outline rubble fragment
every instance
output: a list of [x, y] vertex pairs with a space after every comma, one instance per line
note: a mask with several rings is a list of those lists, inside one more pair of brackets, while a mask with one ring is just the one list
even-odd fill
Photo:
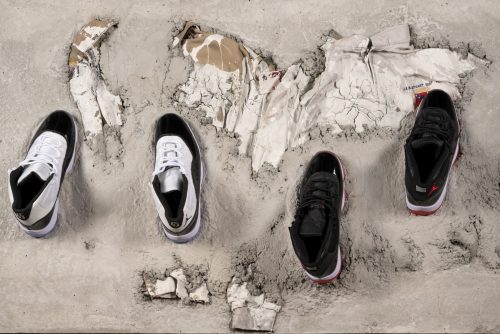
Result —
[[187, 286], [191, 286], [188, 281], [183, 269], [179, 268], [174, 270], [164, 278], [159, 279], [150, 274], [143, 272], [143, 280], [145, 288], [144, 295], [148, 296], [152, 299], [180, 299], [182, 302], [187, 304], [191, 302], [194, 303], [210, 304], [210, 293], [205, 282], [195, 288], [189, 293]]
[[175, 292], [178, 298], [179, 298], [183, 301], [186, 301], [189, 297], [189, 295], [186, 287], [187, 283], [187, 280], [185, 275], [183, 269], [176, 269], [169, 275], [172, 277], [176, 280], [176, 288]]
[[257, 296], [252, 296], [247, 288], [247, 281], [241, 284], [235, 283], [234, 277], [233, 280], [227, 291], [227, 300], [232, 312], [231, 328], [235, 330], [258, 331], [272, 331], [278, 311], [280, 311], [281, 307], [273, 303], [266, 301], [263, 293]]
[[189, 299], [193, 302], [198, 303], [209, 304], [210, 302], [209, 290], [208, 289], [206, 283], [203, 283], [202, 285], [189, 294]]
[[177, 298], [176, 291], [176, 285], [175, 281], [172, 277], [168, 276], [165, 280], [160, 280], [159, 278], [156, 282], [155, 287], [155, 293], [159, 298], [172, 299]]

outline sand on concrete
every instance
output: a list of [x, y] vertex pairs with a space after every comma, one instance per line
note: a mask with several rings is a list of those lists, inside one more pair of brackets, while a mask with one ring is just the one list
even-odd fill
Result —
[[[5, 173], [0, 183], [0, 331], [94, 331], [229, 332], [230, 313], [225, 294], [232, 277], [249, 281], [248, 288], [282, 306], [274, 327], [275, 332], [399, 331], [440, 332], [500, 331], [500, 223], [498, 218], [500, 195], [499, 74], [500, 3], [460, 1], [319, 1], [313, 6], [304, 1], [174, 1], [131, 2], [90, 0], [85, 2], [1, 1], [0, 6], [0, 103], [0, 167]], [[459, 104], [463, 129], [461, 159], [452, 174], [448, 198], [436, 216], [414, 217], [405, 210], [403, 175], [404, 159], [402, 147], [414, 119], [407, 116], [400, 130], [375, 129], [361, 134], [349, 130], [337, 136], [325, 128], [313, 130], [310, 142], [286, 152], [277, 169], [266, 165], [257, 173], [252, 173], [250, 159], [239, 155], [235, 134], [216, 131], [202, 115], [175, 102], [175, 91], [188, 77], [191, 66], [179, 51], [171, 48], [173, 37], [188, 19], [236, 37], [283, 68], [302, 60], [313, 68], [322, 62], [318, 48], [332, 29], [344, 36], [356, 33], [370, 35], [386, 27], [405, 22], [410, 23], [415, 43], [421, 47], [448, 47], [491, 59], [492, 65], [464, 79], [463, 97]], [[23, 234], [16, 225], [8, 203], [6, 171], [20, 162], [31, 132], [44, 115], [55, 109], [64, 109], [80, 117], [69, 91], [67, 62], [71, 40], [79, 28], [97, 16], [118, 19], [119, 25], [101, 46], [101, 69], [108, 88], [124, 100], [122, 128], [104, 127], [105, 151], [99, 151], [82, 142], [76, 168], [63, 185], [58, 227], [47, 239], [35, 240]], [[292, 218], [296, 183], [308, 159], [318, 150], [327, 148], [339, 154], [347, 169], [348, 210], [341, 223], [341, 245], [346, 255], [344, 272], [335, 283], [319, 287], [307, 281], [293, 253], [287, 230]], [[192, 123], [202, 141], [208, 172], [203, 196], [202, 233], [190, 244], [176, 245], [164, 239], [157, 226], [156, 213], [147, 185], [153, 168], [152, 131], [155, 120], [165, 112], [178, 112]], [[180, 262], [192, 276], [205, 267], [213, 304], [189, 306], [176, 301], [149, 301], [141, 292], [142, 272], [177, 268]], [[253, 273], [251, 279], [244, 274], [250, 265]]]

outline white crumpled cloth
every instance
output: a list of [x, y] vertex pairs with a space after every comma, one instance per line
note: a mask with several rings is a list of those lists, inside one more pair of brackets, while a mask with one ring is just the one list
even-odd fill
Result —
[[[198, 63], [195, 49], [187, 51], [185, 38], [182, 42], [184, 53], [195, 62], [194, 70], [190, 74], [188, 81], [179, 88], [179, 101], [212, 117], [217, 128], [225, 128], [238, 134], [241, 140], [240, 154], [249, 154], [252, 159], [252, 168], [256, 172], [265, 161], [276, 167], [287, 149], [305, 143], [309, 138], [309, 131], [316, 126], [325, 126], [335, 133], [340, 133], [347, 127], [354, 127], [357, 132], [376, 127], [399, 128], [401, 120], [414, 109], [415, 91], [438, 88], [447, 91], [454, 99], [459, 98], [458, 86], [461, 75], [475, 68], [471, 56], [464, 60], [455, 52], [445, 49], [415, 49], [410, 44], [409, 26], [405, 24], [390, 28], [370, 37], [356, 35], [339, 39], [330, 38], [322, 47], [325, 54], [325, 70], [315, 79], [305, 74], [298, 63], [285, 70], [277, 71], [249, 48], [241, 44], [244, 54], [242, 67], [231, 72], [225, 71], [209, 63]], [[225, 48], [220, 46], [220, 57], [226, 57]], [[210, 39], [209, 43], [219, 40], [222, 36]]]

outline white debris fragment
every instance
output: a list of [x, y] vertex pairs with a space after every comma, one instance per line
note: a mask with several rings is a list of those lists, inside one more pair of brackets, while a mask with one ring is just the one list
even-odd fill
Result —
[[188, 293], [187, 286], [188, 282], [183, 270], [184, 269], [176, 269], [169, 274], [165, 279], [156, 279], [144, 272], [143, 275], [143, 280], [147, 291], [144, 294], [154, 299], [180, 299], [185, 303], [190, 302], [208, 304], [210, 303], [210, 293], [205, 282], [190, 293]]
[[159, 278], [156, 282], [155, 287], [155, 297], [167, 299], [172, 299], [177, 298], [176, 291], [176, 285], [175, 281], [172, 277], [168, 276], [165, 280], [160, 280]]
[[175, 291], [176, 291], [176, 287], [174, 279], [172, 277], [168, 277], [164, 280], [159, 279], [155, 279], [145, 273], [144, 272], [143, 277], [147, 292], [145, 294], [152, 298], [157, 298], [170, 299], [177, 298]]
[[211, 303], [210, 302], [209, 290], [208, 289], [206, 283], [203, 283], [202, 285], [189, 294], [189, 297], [192, 302], [207, 304]]
[[79, 31], [75, 37], [71, 46], [71, 51], [68, 64], [70, 69], [70, 91], [80, 111], [86, 136], [93, 136], [102, 133], [103, 119], [109, 126], [118, 126], [122, 125], [121, 115], [122, 111], [122, 101], [120, 97], [113, 94], [108, 90], [100, 72], [99, 64], [100, 60], [100, 53], [99, 48], [102, 41], [106, 34], [112, 27], [118, 25], [115, 20], [97, 19], [90, 22]]
[[176, 269], [169, 275], [172, 277], [176, 280], [176, 288], [175, 292], [178, 298], [179, 298], [184, 301], [188, 300], [189, 296], [186, 286], [187, 284], [187, 280], [185, 275], [184, 274], [183, 269]]
[[151, 297], [152, 298], [154, 298], [155, 292], [155, 288], [156, 280], [144, 272], [143, 273], [143, 280], [146, 288], [146, 292], [144, 294]]
[[258, 170], [265, 161], [276, 167], [287, 149], [303, 144], [310, 138], [309, 133], [315, 126], [326, 126], [336, 133], [341, 133], [343, 128], [352, 127], [358, 132], [377, 127], [399, 128], [402, 119], [414, 109], [415, 96], [431, 89], [437, 88], [445, 90], [454, 98], [458, 98], [459, 76], [474, 69], [474, 57], [463, 59], [455, 52], [445, 49], [415, 49], [410, 44], [409, 28], [407, 24], [392, 27], [370, 37], [357, 35], [339, 39], [329, 39], [322, 47], [325, 53], [325, 69], [314, 81], [304, 73], [300, 65], [293, 65], [286, 70], [277, 71], [245, 45], [220, 35], [204, 32], [192, 23], [188, 23], [183, 31], [175, 39], [175, 43], [182, 46], [185, 55], [191, 58], [195, 65], [187, 82], [179, 88], [179, 101], [202, 112], [213, 119], [214, 126], [236, 132], [241, 140], [239, 153], [251, 155], [253, 170]]
[[100, 108], [94, 93], [96, 89], [97, 79], [97, 73], [88, 64], [79, 64], [74, 70], [73, 76], [70, 81], [70, 90], [74, 100], [76, 102], [77, 106], [80, 111], [84, 128], [86, 134], [95, 134], [102, 133], [102, 118], [100, 112]]
[[272, 331], [277, 314], [280, 310], [281, 307], [271, 302], [265, 301], [264, 294], [257, 296], [252, 296], [247, 288], [247, 283], [240, 284], [234, 283], [234, 279], [227, 291], [227, 300], [232, 312], [231, 328], [239, 330], [264, 331]]
[[102, 115], [107, 124], [112, 125], [116, 125], [121, 126], [122, 124], [121, 114], [122, 108], [122, 101], [120, 97], [109, 92], [103, 80], [99, 80], [97, 83], [96, 95], [97, 99], [100, 109]]

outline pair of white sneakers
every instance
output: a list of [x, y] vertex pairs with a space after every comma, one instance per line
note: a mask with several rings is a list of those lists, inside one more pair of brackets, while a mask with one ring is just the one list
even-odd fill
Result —
[[[73, 117], [65, 111], [55, 111], [45, 118], [32, 139], [25, 159], [15, 168], [8, 171], [9, 196], [13, 212], [21, 229], [32, 237], [44, 237], [53, 230], [57, 220], [60, 189], [65, 176], [72, 170], [75, 159], [78, 135], [77, 125]], [[175, 114], [166, 114], [157, 121], [155, 136], [155, 167], [150, 184], [155, 204], [162, 223], [162, 229], [167, 237], [176, 242], [186, 242], [192, 240], [200, 230], [200, 196], [204, 175], [204, 170], [200, 148], [195, 136], [188, 123]]]

